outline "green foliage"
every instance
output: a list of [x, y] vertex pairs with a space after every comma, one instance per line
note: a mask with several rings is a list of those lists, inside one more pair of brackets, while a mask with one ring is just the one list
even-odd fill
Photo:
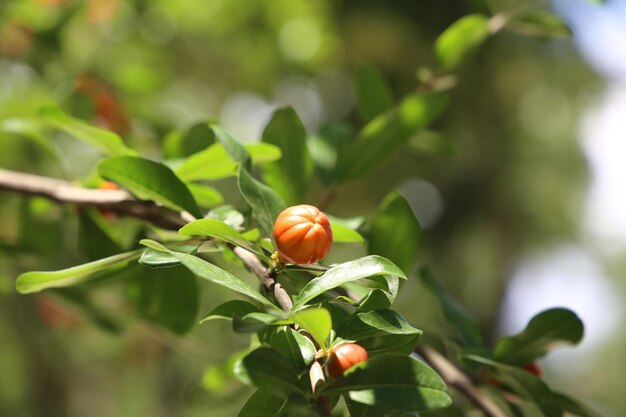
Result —
[[[10, 137], [27, 137], [53, 159], [62, 161], [55, 129], [89, 144], [107, 157], [97, 162], [97, 172], [84, 172], [81, 184], [93, 186], [105, 178], [127, 189], [137, 200], [136, 222], [123, 223], [91, 207], [79, 207], [76, 257], [93, 261], [62, 270], [24, 272], [14, 284], [21, 294], [52, 290], [80, 308], [84, 315], [102, 327], [122, 333], [127, 312], [165, 330], [167, 345], [195, 349], [195, 339], [172, 342], [172, 337], [191, 332], [204, 305], [200, 288], [212, 284], [211, 301], [223, 296], [202, 314], [203, 330], [226, 322], [239, 337], [250, 337], [250, 349], [236, 349], [221, 366], [205, 373], [203, 386], [208, 392], [224, 390], [226, 374], [256, 389], [237, 415], [241, 417], [269, 417], [349, 415], [353, 417], [414, 417], [418, 415], [457, 415], [475, 413], [476, 402], [453, 401], [441, 376], [415, 355], [422, 332], [391, 307], [404, 281], [416, 271], [423, 230], [406, 199], [398, 192], [388, 193], [371, 213], [364, 207], [342, 219], [329, 213], [334, 243], [362, 244], [335, 246], [323, 265], [282, 265], [273, 254], [272, 232], [277, 215], [288, 206], [312, 199], [327, 204], [348, 184], [368, 180], [390, 160], [405, 152], [424, 158], [456, 154], [456, 137], [433, 123], [445, 110], [457, 79], [455, 73], [500, 29], [544, 38], [569, 35], [569, 28], [556, 16], [541, 12], [495, 15], [484, 0], [466, 2], [478, 12], [459, 19], [437, 38], [434, 47], [437, 68], [420, 71], [421, 84], [405, 88], [389, 82], [374, 66], [360, 65], [354, 77], [356, 114], [346, 114], [343, 121], [331, 120], [309, 135], [299, 114], [290, 106], [273, 111], [258, 143], [244, 144], [206, 114], [200, 123], [181, 122], [183, 130], [159, 120], [144, 121], [159, 140], [160, 150], [147, 147], [141, 128], [118, 134], [112, 115], [125, 116], [119, 102], [91, 117], [100, 128], [74, 115], [90, 112], [83, 106], [78, 87], [63, 107], [45, 106], [37, 114], [0, 120], [0, 129]], [[535, 316], [521, 334], [500, 338], [489, 357], [480, 323], [423, 267], [418, 277], [453, 334], [438, 345], [448, 366], [468, 374], [462, 381], [492, 384], [483, 390], [509, 415], [552, 417], [565, 413], [595, 417], [595, 413], [566, 395], [552, 391], [545, 382], [520, 367], [544, 356], [557, 345], [580, 343], [584, 325], [572, 311], [556, 308]], [[37, 230], [44, 230], [33, 204], [25, 200], [20, 206], [19, 242], [24, 248], [52, 252], [55, 244], [37, 238]], [[326, 369], [333, 347], [346, 342], [359, 344], [368, 352], [368, 359], [351, 367], [335, 380]], [[116, 82], [147, 94], [159, 84], [144, 62], [121, 72]], [[180, 7], [173, 4], [138, 8], [142, 36], [150, 40], [150, 13], [168, 10], [193, 27], [206, 17], [184, 14], [194, 3]], [[286, 49], [293, 22], [282, 22], [280, 16], [290, 10], [291, 2], [282, 2], [263, 23], [280, 27], [281, 46]], [[176, 225], [187, 222], [178, 232], [162, 229], [142, 208], [154, 209]], [[37, 40], [59, 36], [53, 23], [40, 25]], [[299, 16], [295, 28], [314, 35], [316, 26]], [[102, 24], [97, 36], [128, 36]], [[236, 15], [249, 26], [250, 10], [258, 6], [253, 2]], [[103, 308], [91, 301], [92, 290], [112, 306]], [[64, 34], [83, 49], [96, 40], [85, 40]], [[215, 30], [228, 31], [231, 23], [213, 19]], [[60, 239], [56, 218], [48, 221], [53, 238]], [[246, 300], [221, 294], [218, 287], [230, 290]], [[215, 345], [227, 338], [212, 329]], [[252, 47], [246, 63], [257, 69]], [[46, 70], [46, 77], [57, 77], [57, 67]], [[138, 241], [144, 248], [129, 251]], [[107, 285], [114, 277], [121, 286]], [[142, 49], [126, 51], [129, 58]], [[319, 35], [319, 43], [333, 42]], [[166, 94], [154, 101], [169, 101]]]
[[464, 16], [464, 17], [455, 22], [438, 37], [435, 44], [435, 52], [438, 64], [441, 69], [449, 71], [458, 69], [462, 65], [472, 56], [475, 54], [481, 45], [489, 37], [489, 21], [485, 16], [478, 14]]
[[532, 319], [524, 331], [517, 335], [500, 339], [494, 349], [494, 358], [503, 362], [515, 365], [523, 365], [541, 357], [556, 346], [567, 345], [575, 345], [581, 341], [584, 333], [582, 322], [575, 313], [566, 309], [558, 308], [545, 311], [539, 314]]
[[101, 176], [114, 182], [126, 188], [139, 198], [156, 201], [174, 210], [181, 211], [185, 210], [196, 217], [203, 217], [191, 193], [184, 183], [165, 165], [146, 159], [128, 156], [107, 158], [98, 164], [98, 171]]
[[264, 181], [277, 192], [287, 204], [293, 205], [304, 200], [306, 196], [311, 177], [313, 166], [312, 160], [307, 150], [306, 141], [306, 131], [299, 117], [291, 107], [276, 110], [263, 132], [262, 141], [275, 146], [282, 150], [283, 154], [280, 161], [267, 164], [264, 168]]

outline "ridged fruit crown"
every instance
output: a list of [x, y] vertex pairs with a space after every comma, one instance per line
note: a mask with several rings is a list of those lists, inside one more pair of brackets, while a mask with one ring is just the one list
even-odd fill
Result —
[[287, 208], [279, 214], [274, 225], [274, 235], [279, 261], [283, 263], [308, 264], [317, 262], [326, 256], [332, 244], [332, 233], [327, 216], [316, 207], [309, 205], [298, 205]]

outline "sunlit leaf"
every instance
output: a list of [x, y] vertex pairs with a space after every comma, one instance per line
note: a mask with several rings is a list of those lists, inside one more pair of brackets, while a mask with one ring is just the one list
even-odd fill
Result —
[[112, 276], [122, 271], [132, 264], [138, 259], [142, 251], [136, 250], [109, 257], [85, 264], [57, 271], [34, 271], [23, 273], [17, 278], [16, 285], [16, 290], [23, 294], [38, 292], [50, 288], [67, 287], [92, 282]]
[[382, 407], [386, 409], [409, 411], [423, 411], [445, 407], [451, 404], [451, 400], [447, 392], [446, 386], [438, 374], [424, 363], [405, 355], [391, 354], [385, 354], [370, 359], [349, 369], [345, 374], [322, 389], [321, 393], [346, 393], [352, 400], [363, 404]]
[[98, 171], [101, 176], [121, 185], [126, 188], [139, 198], [156, 201], [176, 211], [187, 211], [197, 218], [202, 217], [201, 213], [191, 193], [184, 183], [166, 166], [157, 162], [141, 158], [128, 156], [106, 158], [98, 164]]
[[463, 17], [455, 22], [442, 33], [437, 39], [435, 43], [435, 53], [439, 67], [444, 70], [455, 70], [467, 61], [478, 49], [489, 36], [489, 22], [487, 17], [479, 14], [472, 14]]
[[279, 214], [286, 206], [283, 200], [276, 192], [266, 185], [257, 180], [245, 169], [242, 166], [239, 171], [238, 187], [245, 200], [251, 208], [260, 225], [268, 234], [272, 234], [274, 223]]
[[260, 347], [250, 353], [239, 361], [235, 369], [235, 373], [240, 380], [249, 385], [258, 387], [269, 393], [283, 397], [304, 392], [299, 382], [296, 377], [296, 372], [290, 361], [277, 351], [273, 349], [264, 347]]
[[306, 131], [296, 112], [290, 106], [276, 110], [262, 133], [262, 141], [279, 147], [283, 154], [281, 159], [277, 162], [269, 163], [264, 166], [264, 180], [271, 187], [289, 204], [294, 204], [303, 200], [308, 188], [313, 167], [313, 163], [308, 151], [306, 143]]
[[405, 275], [397, 266], [387, 259], [377, 256], [369, 256], [341, 264], [330, 269], [320, 276], [310, 281], [302, 290], [296, 298], [294, 302], [294, 308], [298, 308], [314, 298], [324, 293], [345, 283], [379, 275], [389, 275], [406, 279]]
[[332, 322], [330, 313], [325, 308], [311, 308], [299, 311], [290, 318], [302, 328], [308, 331], [313, 338], [321, 348], [326, 348], [328, 338], [332, 329]]
[[136, 155], [135, 151], [125, 146], [120, 137], [113, 132], [92, 126], [82, 120], [76, 119], [66, 114], [57, 106], [47, 106], [40, 109], [39, 115], [52, 126], [96, 147], [103, 152], [110, 155]]
[[374, 216], [370, 222], [368, 248], [369, 253], [383, 256], [391, 260], [407, 274], [411, 272], [415, 264], [421, 239], [421, 228], [410, 206], [404, 197], [395, 191], [385, 197], [378, 207]]
[[516, 365], [524, 365], [536, 359], [541, 357], [554, 348], [565, 345], [575, 345], [581, 341], [584, 333], [583, 323], [575, 313], [567, 309], [561, 308], [556, 308], [541, 312], [531, 319], [525, 330], [517, 335], [501, 338], [497, 343], [494, 349], [494, 358], [499, 361]]
[[271, 308], [277, 309], [274, 304], [247, 283], [230, 273], [196, 256], [191, 255], [170, 250], [161, 244], [152, 240], [144, 239], [140, 243], [155, 250], [168, 253], [175, 257], [186, 267], [193, 272], [196, 276], [225, 287], [255, 300]]

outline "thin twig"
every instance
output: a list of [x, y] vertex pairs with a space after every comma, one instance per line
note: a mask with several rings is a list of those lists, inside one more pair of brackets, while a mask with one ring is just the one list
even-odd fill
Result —
[[445, 357], [431, 347], [425, 346], [419, 346], [416, 351], [431, 367], [435, 369], [445, 382], [449, 386], [453, 387], [465, 396], [488, 417], [508, 417], [493, 400], [481, 391], [477, 387], [468, 376], [459, 369]]

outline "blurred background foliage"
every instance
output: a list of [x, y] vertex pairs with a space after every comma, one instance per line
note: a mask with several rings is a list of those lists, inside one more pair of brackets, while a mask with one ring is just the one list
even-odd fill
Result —
[[[419, 87], [419, 69], [434, 67], [433, 43], [439, 34], [460, 17], [487, 9], [484, 0], [449, 0], [436, 2], [355, 0], [1, 0], [0, 5], [0, 124], [0, 167], [74, 180], [90, 178], [99, 154], [62, 133], [43, 132], [56, 137], [43, 146], [7, 131], [6, 120], [34, 116], [44, 104], [58, 103], [70, 114], [115, 131], [150, 158], [179, 158], [198, 150], [202, 136], [187, 149], [171, 145], [193, 134], [192, 125], [216, 118], [239, 140], [257, 142], [272, 110], [280, 106], [293, 105], [309, 132], [353, 132], [364, 123], [355, 106], [355, 74], [360, 64], [369, 63], [383, 74], [396, 101]], [[421, 260], [467, 308], [485, 324], [486, 337], [521, 330], [503, 327], [500, 320], [506, 307], [507, 284], [524, 256], [548, 250], [561, 242], [579, 241], [584, 194], [589, 176], [577, 137], [580, 117], [601, 91], [602, 83], [580, 58], [571, 39], [531, 37], [504, 31], [491, 39], [460, 72], [446, 113], [423, 136], [412, 141], [386, 163], [362, 179], [339, 188], [328, 213], [342, 217], [370, 216], [383, 197], [394, 188], [406, 197], [424, 228]], [[141, 321], [108, 287], [91, 291], [89, 297], [100, 309], [84, 310], [80, 293], [34, 296], [16, 296], [13, 278], [25, 270], [64, 268], [98, 255], [79, 240], [77, 219], [73, 209], [2, 192], [0, 216], [0, 416], [233, 416], [244, 401], [246, 389], [230, 377], [231, 354], [246, 347], [246, 337], [231, 333], [227, 323], [210, 321], [181, 339]], [[626, 403], [619, 382], [626, 370], [617, 364], [625, 342], [618, 331], [567, 363], [568, 371], [547, 361], [547, 377], [559, 389], [584, 399], [610, 417], [626, 414]], [[433, 335], [444, 333], [441, 316], [415, 277], [399, 295], [397, 308], [411, 323]], [[492, 12], [550, 8], [546, 1], [489, 0]], [[218, 287], [203, 290], [202, 313], [228, 298]], [[227, 201], [243, 208], [232, 179], [215, 184]], [[336, 245], [329, 260], [346, 260], [364, 250]], [[326, 191], [323, 181], [316, 179], [305, 202], [318, 204]], [[130, 245], [138, 222], [118, 218], [117, 230], [124, 230]], [[619, 277], [621, 265], [612, 256], [603, 265]], [[108, 322], [110, 310], [125, 324]], [[424, 143], [444, 143], [425, 152]], [[118, 280], [119, 291], [128, 291]]]

